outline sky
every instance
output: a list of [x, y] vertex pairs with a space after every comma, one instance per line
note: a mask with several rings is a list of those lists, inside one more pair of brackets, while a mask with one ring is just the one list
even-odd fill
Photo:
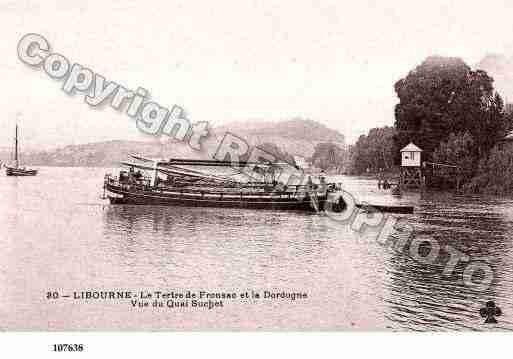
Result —
[[459, 56], [472, 65], [489, 53], [513, 54], [513, 5], [507, 1], [353, 1], [162, 1], [10, 1], [0, 0], [0, 28], [2, 32], [0, 70], [2, 82], [0, 147], [11, 146], [15, 122], [20, 124], [23, 144], [31, 148], [48, 148], [115, 139], [144, 139], [133, 119], [108, 107], [96, 110], [84, 103], [83, 94], [68, 95], [62, 91], [62, 81], [52, 79], [41, 69], [34, 69], [22, 63], [16, 55], [17, 43], [27, 33], [41, 33], [49, 42], [52, 50], [130, 89], [144, 88], [149, 90], [153, 101], [170, 108], [175, 104], [185, 108], [192, 122], [207, 121], [214, 125], [238, 121], [282, 120], [297, 117], [309, 118], [342, 132], [351, 143], [371, 128], [394, 124], [394, 106], [398, 101], [393, 88], [393, 84], [430, 55]]

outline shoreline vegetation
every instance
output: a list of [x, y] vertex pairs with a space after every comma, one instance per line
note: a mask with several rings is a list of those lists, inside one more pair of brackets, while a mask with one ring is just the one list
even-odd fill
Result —
[[[395, 182], [400, 173], [400, 149], [412, 142], [422, 149], [423, 172], [429, 189], [451, 190], [462, 193], [513, 194], [513, 141], [502, 141], [513, 128], [513, 105], [505, 104], [493, 85], [494, 80], [483, 70], [474, 70], [459, 58], [432, 56], [427, 58], [404, 77], [395, 83], [394, 88], [399, 101], [395, 107], [395, 125], [370, 129], [366, 135], [361, 135], [354, 145], [346, 145], [344, 135], [313, 120], [298, 118], [274, 122], [254, 122], [251, 126], [235, 123], [212, 129], [214, 137], [225, 130], [234, 131], [251, 145], [256, 146], [287, 162], [303, 165], [306, 173], [323, 172], [327, 174], [337, 174], [362, 176]], [[72, 145], [50, 151], [34, 151], [25, 155], [24, 163], [37, 166], [82, 167], [114, 167], [130, 153], [144, 153], [147, 157], [168, 158], [189, 157], [194, 154], [184, 152], [184, 148], [174, 143], [161, 144], [158, 140], [146, 142], [116, 140], [79, 145]], [[0, 149], [0, 161], [7, 163], [10, 155]]]
[[324, 170], [337, 169], [344, 174], [392, 180], [400, 176], [400, 149], [412, 142], [422, 149], [423, 172], [426, 177], [428, 190], [452, 191], [467, 194], [513, 194], [513, 140], [505, 144], [503, 140], [513, 128], [512, 105], [505, 105], [501, 97], [494, 88], [493, 79], [483, 70], [474, 70], [459, 58], [431, 56], [397, 82], [394, 87], [399, 101], [395, 108], [395, 125], [371, 129], [366, 135], [360, 136], [355, 144], [343, 149], [331, 148], [327, 145], [314, 152], [311, 162]]
[[378, 174], [382, 171], [394, 173], [400, 164], [400, 149], [412, 142], [422, 149], [422, 161], [428, 164], [423, 168], [428, 184], [428, 189], [448, 190], [470, 194], [513, 194], [513, 155], [510, 151], [513, 147], [502, 140], [513, 128], [513, 116], [510, 105], [506, 106], [501, 97], [493, 88], [493, 79], [483, 70], [473, 70], [459, 58], [431, 56], [395, 84], [395, 90], [400, 102], [395, 106], [395, 122], [393, 127], [374, 128], [359, 138], [355, 145], [350, 148], [349, 173], [360, 175]]

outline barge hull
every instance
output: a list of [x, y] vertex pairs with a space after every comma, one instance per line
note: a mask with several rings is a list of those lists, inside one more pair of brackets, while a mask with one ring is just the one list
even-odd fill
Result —
[[[288, 198], [287, 196], [271, 198], [271, 196], [262, 196], [258, 198], [247, 198], [243, 196], [240, 199], [233, 195], [229, 196], [217, 196], [217, 198], [209, 198], [206, 196], [187, 194], [171, 194], [163, 192], [147, 191], [126, 191], [108, 186], [105, 188], [112, 194], [107, 196], [111, 204], [146, 205], [163, 205], [176, 206], [199, 207], [247, 208], [252, 209], [289, 210], [315, 211], [311, 204], [310, 198], [306, 197], [302, 199], [292, 197]], [[318, 196], [319, 209], [323, 209], [326, 201], [327, 196]]]

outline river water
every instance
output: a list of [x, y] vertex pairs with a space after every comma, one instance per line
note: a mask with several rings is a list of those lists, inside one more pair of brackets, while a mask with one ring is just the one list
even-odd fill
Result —
[[[448, 245], [475, 259], [487, 262], [493, 270], [494, 278], [490, 287], [481, 292], [461, 281], [464, 266], [459, 264], [451, 277], [441, 275], [444, 266], [438, 261], [428, 265], [415, 260], [406, 254], [384, 246], [375, 240], [377, 229], [371, 228], [359, 232], [325, 215], [273, 211], [145, 206], [111, 206], [100, 198], [104, 169], [66, 168], [40, 168], [39, 176], [23, 178], [0, 176], [0, 330], [297, 330], [513, 330], [513, 199], [459, 196], [444, 193], [425, 194], [409, 193], [398, 199], [377, 188], [375, 180], [338, 176], [345, 189], [359, 200], [379, 204], [411, 204], [415, 206], [415, 214], [401, 216], [402, 222], [411, 225], [417, 236], [429, 236], [443, 247]], [[133, 308], [128, 300], [74, 300], [70, 298], [47, 299], [47, 292], [57, 292], [63, 295], [90, 290], [245, 292], [299, 292], [308, 294], [305, 299], [253, 299], [226, 301], [221, 308]], [[487, 300], [493, 300], [503, 310], [497, 324], [484, 324], [479, 312]]]

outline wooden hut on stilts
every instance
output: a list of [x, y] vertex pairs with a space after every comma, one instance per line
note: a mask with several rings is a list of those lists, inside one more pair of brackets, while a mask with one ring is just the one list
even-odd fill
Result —
[[411, 142], [401, 150], [401, 172], [399, 184], [400, 188], [410, 188], [419, 189], [425, 186], [425, 179], [422, 172], [421, 159], [421, 154], [424, 151], [414, 144]]

